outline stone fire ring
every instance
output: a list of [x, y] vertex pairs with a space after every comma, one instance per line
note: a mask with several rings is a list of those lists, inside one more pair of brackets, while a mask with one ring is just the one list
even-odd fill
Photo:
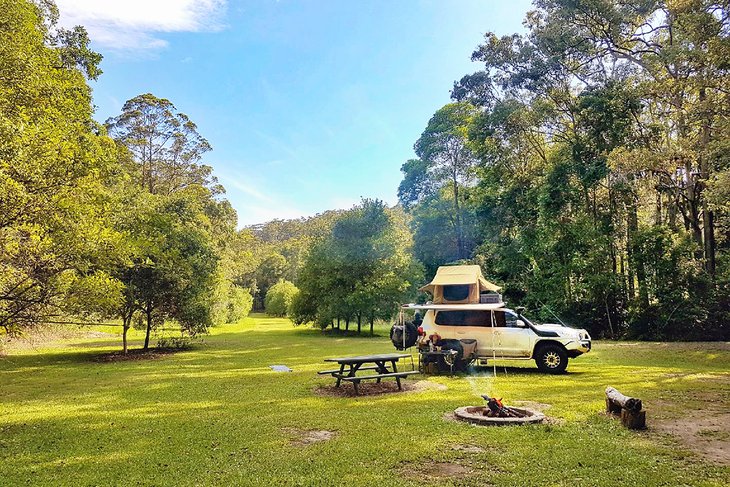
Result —
[[525, 408], [510, 408], [526, 415], [523, 417], [490, 417], [483, 414], [486, 408], [485, 406], [467, 406], [458, 408], [454, 411], [456, 418], [460, 420], [479, 425], [505, 425], [522, 424], [539, 423], [545, 420], [545, 415], [537, 411]]

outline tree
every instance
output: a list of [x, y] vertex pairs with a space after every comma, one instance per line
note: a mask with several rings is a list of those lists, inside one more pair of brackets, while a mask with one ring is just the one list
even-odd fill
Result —
[[290, 310], [294, 299], [299, 291], [293, 283], [285, 280], [281, 280], [270, 287], [266, 294], [265, 303], [265, 307], [266, 313], [272, 316], [277, 316], [282, 317], [290, 314]]
[[[0, 2], [0, 327], [9, 334], [51, 319], [62, 319], [84, 300], [90, 313], [96, 306], [101, 314], [108, 305], [106, 297], [118, 297], [119, 287], [109, 276], [109, 268], [124, 256], [119, 253], [121, 235], [108, 224], [113, 197], [104, 185], [113, 177], [114, 148], [112, 142], [94, 120], [91, 92], [83, 74], [93, 78], [98, 72], [99, 55], [88, 49], [88, 40], [82, 27], [76, 27], [71, 35], [56, 28], [57, 12], [52, 2], [4, 1]], [[87, 299], [90, 282], [95, 284], [99, 302]]]
[[399, 188], [399, 197], [404, 206], [408, 207], [442, 187], [448, 186], [452, 195], [452, 203], [451, 220], [457, 248], [457, 259], [468, 258], [463, 226], [462, 188], [472, 180], [476, 158], [469, 145], [468, 136], [468, 128], [477, 111], [475, 107], [465, 101], [445, 105], [434, 114], [423, 133], [413, 148], [420, 159], [410, 160], [402, 167], [405, 177]]
[[[477, 159], [466, 193], [475, 219], [461, 227], [477, 236], [474, 259], [504, 283], [508, 299], [526, 305], [547, 319], [555, 311], [568, 321], [587, 326], [594, 335], [670, 338], [727, 335], [726, 310], [730, 291], [727, 262], [727, 197], [721, 187], [728, 169], [728, 37], [730, 17], [725, 3], [700, 0], [686, 2], [642, 1], [638, 2], [538, 0], [526, 19], [527, 33], [499, 37], [489, 32], [471, 56], [485, 68], [454, 83], [453, 100], [476, 106], [476, 114], [468, 119], [465, 145]], [[417, 254], [431, 268], [440, 259], [449, 259], [449, 239], [435, 232], [448, 213], [429, 185], [427, 158], [417, 152], [420, 159], [407, 162], [399, 196], [413, 218]]]
[[295, 323], [315, 322], [322, 328], [344, 319], [347, 329], [351, 320], [356, 320], [359, 333], [363, 322], [369, 323], [372, 332], [375, 319], [393, 317], [400, 303], [413, 293], [421, 275], [421, 269], [412, 256], [412, 242], [405, 215], [397, 209], [388, 209], [382, 201], [364, 200], [361, 205], [343, 213], [335, 223], [329, 236], [312, 249], [300, 274], [298, 285], [300, 292], [293, 301], [292, 310]]
[[221, 188], [217, 186], [211, 167], [200, 163], [204, 154], [212, 149], [209, 143], [197, 131], [196, 125], [183, 113], [177, 112], [176, 108], [169, 100], [147, 93], [135, 97], [125, 102], [120, 115], [105, 121], [109, 134], [130, 151], [137, 166], [134, 176], [139, 185], [147, 189], [151, 194], [170, 194], [193, 185], [209, 187], [215, 192], [220, 192]]
[[127, 312], [139, 311], [140, 321], [145, 330], [144, 349], [148, 349], [152, 330], [168, 320], [173, 320], [180, 325], [181, 330], [192, 335], [205, 332], [213, 323], [213, 305], [215, 301], [215, 286], [219, 270], [215, 244], [209, 233], [209, 224], [196, 196], [188, 190], [169, 196], [147, 194], [145, 198], [144, 209], [137, 214], [133, 236], [139, 243], [139, 252], [132, 265], [121, 269], [120, 279], [126, 287], [122, 318], [127, 319]]

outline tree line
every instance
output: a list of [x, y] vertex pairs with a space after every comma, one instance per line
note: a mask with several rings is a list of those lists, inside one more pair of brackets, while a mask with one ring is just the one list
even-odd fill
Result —
[[525, 19], [526, 33], [501, 36], [488, 32], [471, 57], [484, 68], [455, 82], [451, 93], [453, 102], [436, 111], [414, 147], [417, 157], [402, 165], [403, 178], [398, 198], [412, 217], [416, 253], [430, 273], [442, 262], [466, 259], [482, 264], [487, 274], [503, 284], [509, 303], [524, 305], [548, 320], [555, 313], [599, 336], [664, 339], [728, 337], [730, 319], [730, 192], [729, 125], [730, 11], [726, 2], [695, 0], [685, 2], [592, 0], [537, 0]]
[[451, 102], [436, 112], [413, 147], [416, 157], [403, 163], [396, 208], [368, 199], [353, 208], [295, 220], [277, 220], [237, 230], [237, 216], [204, 158], [212, 148], [190, 119], [166, 99], [144, 93], [126, 102], [118, 115], [101, 124], [94, 120], [90, 82], [102, 74], [83, 26], [68, 30], [57, 27], [58, 13], [52, 1], [0, 0], [0, 331], [11, 334], [50, 321], [118, 319], [123, 329], [123, 349], [129, 328], [144, 329], [146, 349], [155, 330], [170, 324], [191, 336], [245, 316], [253, 308], [325, 328], [361, 329], [396, 314], [399, 303], [416, 298], [416, 288], [445, 263], [476, 263], [503, 288], [509, 305], [524, 305], [540, 318], [553, 321], [555, 314], [600, 336], [667, 339], [727, 337], [730, 318], [730, 166], [728, 158], [728, 73], [730, 56], [728, 9], [726, 4], [699, 0], [677, 3], [644, 0], [628, 3], [605, 0], [538, 0], [526, 19], [527, 34], [499, 37], [489, 32], [471, 57], [484, 67], [454, 83]]

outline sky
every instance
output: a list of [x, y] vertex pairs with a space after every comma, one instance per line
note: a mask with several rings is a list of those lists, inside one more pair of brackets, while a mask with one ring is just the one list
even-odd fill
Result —
[[214, 148], [202, 161], [212, 166], [239, 218], [239, 227], [270, 220], [309, 216], [330, 209], [351, 207], [363, 198], [378, 198], [395, 205], [402, 163], [414, 156], [413, 145], [434, 112], [448, 102], [453, 82], [481, 67], [469, 59], [487, 31], [501, 35], [524, 31], [522, 21], [531, 4], [528, 0], [455, 0], [451, 1], [321, 0], [126, 0], [121, 3], [93, 0], [57, 0], [63, 26], [84, 25], [90, 33], [93, 48], [104, 55], [101, 78], [91, 83], [99, 122], [118, 114], [125, 100], [146, 92], [171, 101], [197, 124], [199, 132]]

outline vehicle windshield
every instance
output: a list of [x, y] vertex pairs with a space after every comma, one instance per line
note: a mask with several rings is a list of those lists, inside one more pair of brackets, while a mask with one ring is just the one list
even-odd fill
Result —
[[520, 319], [525, 322], [528, 326], [534, 326], [534, 323], [525, 316], [522, 314], [514, 313], [517, 315], [518, 319]]

